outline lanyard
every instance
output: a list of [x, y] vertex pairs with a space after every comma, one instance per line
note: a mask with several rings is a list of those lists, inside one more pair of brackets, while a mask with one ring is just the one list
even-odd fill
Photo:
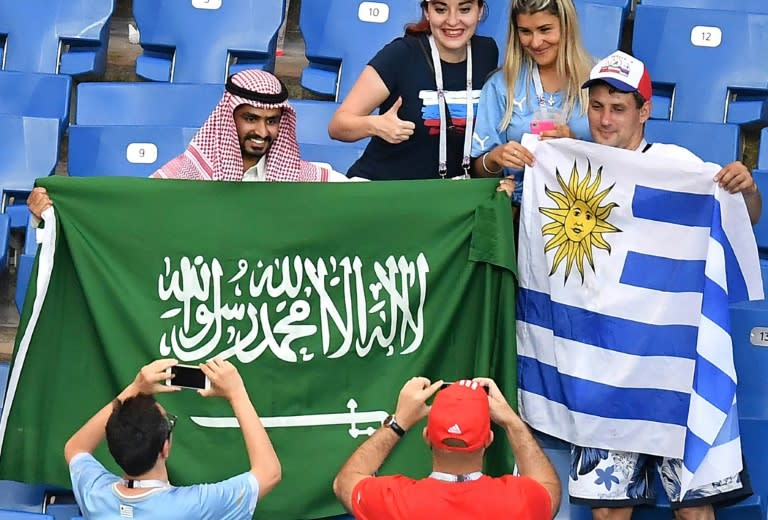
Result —
[[548, 100], [545, 100], [545, 94], [542, 83], [538, 66], [534, 65], [532, 73], [532, 78], [534, 85], [539, 106], [542, 107], [546, 107], [547, 104], [552, 108], [555, 104], [555, 98], [553, 94], [550, 94]]
[[482, 472], [478, 471], [467, 474], [462, 474], [458, 475], [445, 473], [436, 471], [434, 471], [430, 474], [430, 478], [446, 482], [460, 483], [463, 482], [475, 481], [479, 479], [483, 476]]
[[[440, 56], [434, 40], [434, 36], [430, 34], [428, 38], [430, 46], [436, 81], [440, 119], [439, 152], [439, 176], [444, 179], [447, 173], [447, 140], [446, 104]], [[466, 75], [466, 98], [467, 112], [462, 163], [462, 167], [467, 175], [469, 170], [474, 117], [474, 107], [472, 99], [472, 59], [471, 42], [467, 41]]]

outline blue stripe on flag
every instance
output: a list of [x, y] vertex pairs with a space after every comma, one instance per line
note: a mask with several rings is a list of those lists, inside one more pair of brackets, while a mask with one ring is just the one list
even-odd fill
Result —
[[721, 225], [721, 207], [719, 201], [712, 195], [683, 193], [636, 185], [632, 203], [633, 215], [638, 218], [681, 225], [709, 228], [711, 237], [722, 245], [725, 255], [726, 270], [729, 302], [733, 303], [748, 300], [748, 293], [746, 283], [734, 251], [726, 234]]
[[690, 429], [686, 429], [686, 434], [684, 450], [684, 456], [683, 465], [693, 474], [704, 459], [710, 448], [709, 444], [695, 434]]
[[681, 260], [644, 254], [630, 250], [627, 254], [620, 279], [622, 284], [667, 292], [694, 292], [699, 293], [703, 291], [705, 271], [705, 260]]
[[731, 410], [736, 389], [736, 383], [724, 372], [704, 357], [699, 357], [696, 361], [694, 376], [693, 389], [705, 400], [726, 414]]
[[519, 288], [517, 306], [518, 320], [551, 330], [555, 336], [631, 355], [668, 356], [690, 359], [696, 358], [695, 348], [697, 336], [697, 327], [682, 325], [654, 325], [592, 312], [581, 308], [552, 301], [548, 294], [523, 288]]
[[717, 283], [706, 277], [703, 294], [702, 307], [702, 315], [706, 317], [713, 322], [720, 328], [730, 333], [730, 318], [728, 304], [728, 296], [723, 289]]
[[570, 411], [614, 419], [643, 420], [685, 426], [688, 413], [690, 399], [687, 393], [655, 389], [620, 388], [562, 374], [554, 367], [527, 356], [518, 356], [518, 367], [520, 375], [520, 389], [529, 392], [540, 395], [550, 400], [565, 405]]
[[720, 243], [724, 250], [727, 281], [728, 302], [733, 303], [749, 300], [749, 296], [745, 279], [735, 253], [723, 228], [721, 221], [722, 216], [720, 202], [715, 200], [713, 220], [710, 235], [713, 239]]
[[729, 413], [724, 424], [714, 442], [713, 441], [713, 446], [718, 446], [729, 442], [739, 437], [740, 436], [739, 429], [738, 412], [736, 403], [735, 402]]
[[711, 195], [684, 193], [636, 185], [632, 203], [632, 212], [635, 217], [650, 220], [689, 226], [710, 228], [712, 221], [712, 206], [715, 200]]

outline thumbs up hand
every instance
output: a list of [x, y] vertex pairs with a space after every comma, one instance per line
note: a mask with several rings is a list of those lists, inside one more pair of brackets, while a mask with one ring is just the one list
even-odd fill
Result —
[[382, 139], [392, 144], [397, 144], [408, 140], [413, 134], [416, 126], [413, 122], [401, 120], [397, 113], [402, 104], [402, 98], [399, 96], [391, 108], [384, 113], [378, 116], [376, 135]]

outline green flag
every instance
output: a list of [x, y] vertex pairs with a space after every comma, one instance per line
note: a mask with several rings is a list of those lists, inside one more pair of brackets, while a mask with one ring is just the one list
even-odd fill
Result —
[[[47, 220], [20, 327], [0, 429], [0, 478], [70, 486], [62, 449], [69, 436], [134, 378], [139, 368], [153, 359], [168, 357], [195, 364], [216, 356], [226, 357], [238, 367], [282, 463], [283, 481], [257, 507], [256, 518], [316, 518], [343, 513], [331, 490], [332, 479], [346, 458], [394, 409], [399, 390], [408, 378], [418, 375], [447, 381], [480, 375], [495, 377], [511, 401], [515, 395], [515, 256], [509, 199], [489, 180], [319, 184], [198, 182], [124, 178], [48, 178], [39, 181], [55, 203], [55, 222]], [[171, 482], [180, 485], [219, 480], [248, 470], [248, 457], [228, 403], [184, 391], [158, 396], [164, 408], [179, 416], [168, 465]], [[429, 472], [431, 458], [418, 425], [400, 442], [381, 471], [421, 477]], [[487, 457], [491, 474], [511, 470], [511, 456], [501, 434]], [[103, 444], [95, 454], [113, 472], [120, 474]]]

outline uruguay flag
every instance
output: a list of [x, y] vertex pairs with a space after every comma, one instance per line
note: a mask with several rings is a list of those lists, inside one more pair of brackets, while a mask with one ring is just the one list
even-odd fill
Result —
[[521, 414], [532, 427], [580, 446], [622, 450], [683, 459], [682, 494], [693, 487], [732, 476], [742, 469], [736, 400], [736, 383], [728, 309], [729, 303], [764, 298], [756, 245], [742, 195], [729, 195], [712, 180], [719, 166], [672, 159], [651, 152], [644, 154], [567, 139], [537, 142], [535, 167], [526, 171], [521, 215], [517, 336]]

